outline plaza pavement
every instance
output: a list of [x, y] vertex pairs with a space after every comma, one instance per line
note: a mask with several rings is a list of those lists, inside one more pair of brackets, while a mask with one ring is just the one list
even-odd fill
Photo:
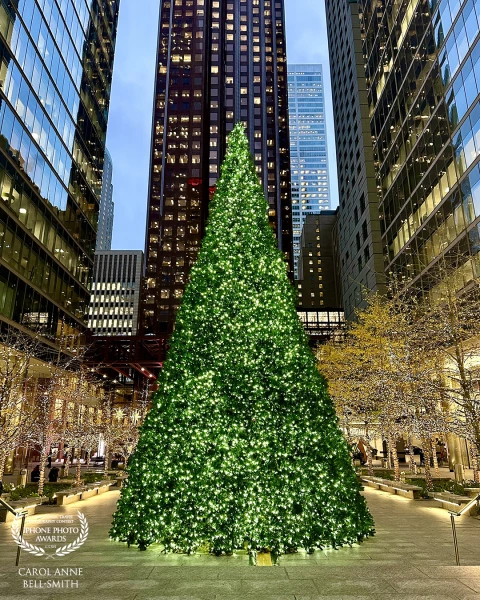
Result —
[[118, 495], [117, 491], [63, 507], [41, 507], [40, 514], [28, 519], [29, 527], [53, 515], [85, 513], [91, 530], [85, 544], [75, 552], [55, 561], [36, 557], [23, 551], [20, 566], [25, 569], [69, 567], [83, 570], [83, 575], [66, 578], [78, 581], [79, 588], [53, 590], [24, 588], [24, 581], [44, 580], [49, 578], [21, 576], [15, 566], [16, 547], [7, 524], [0, 524], [0, 600], [82, 598], [90, 600], [324, 600], [333, 598], [337, 600], [467, 600], [480, 599], [480, 519], [465, 516], [456, 520], [462, 567], [456, 567], [448, 512], [434, 507], [431, 501], [411, 501], [367, 488], [364, 493], [376, 522], [377, 535], [357, 547], [323, 551], [310, 555], [299, 553], [282, 557], [279, 567], [251, 567], [245, 554], [228, 557], [163, 555], [156, 546], [142, 552], [108, 540], [108, 529]]

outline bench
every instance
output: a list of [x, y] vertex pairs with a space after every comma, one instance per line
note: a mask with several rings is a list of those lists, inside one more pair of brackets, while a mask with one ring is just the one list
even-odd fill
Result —
[[423, 491], [421, 487], [416, 486], [400, 482], [383, 479], [378, 477], [362, 476], [361, 479], [364, 482], [370, 487], [388, 492], [388, 493], [398, 495], [412, 500], [421, 499]]
[[128, 478], [127, 474], [122, 476], [120, 476], [116, 477], [116, 487], [121, 488], [123, 487], [124, 483]]

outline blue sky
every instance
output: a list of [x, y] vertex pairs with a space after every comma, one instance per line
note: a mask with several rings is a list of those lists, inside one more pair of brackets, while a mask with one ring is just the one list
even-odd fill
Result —
[[[107, 140], [107, 145], [112, 156], [115, 211], [113, 249], [144, 249], [144, 243], [150, 146], [159, 0], [142, 0], [139, 11], [139, 0], [121, 0], [116, 53]], [[333, 121], [331, 106], [328, 61], [328, 52], [324, 4], [322, 0], [286, 0], [288, 62], [293, 63], [323, 63], [326, 78], [327, 128], [329, 139], [330, 177], [333, 206], [337, 204], [337, 190], [335, 164]]]

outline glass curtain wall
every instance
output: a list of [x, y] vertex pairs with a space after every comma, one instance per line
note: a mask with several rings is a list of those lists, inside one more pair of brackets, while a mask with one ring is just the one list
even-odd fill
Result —
[[362, 2], [362, 26], [372, 134], [373, 139], [387, 273], [392, 272], [423, 289], [438, 289], [438, 278], [434, 266], [442, 256], [450, 262], [461, 265], [462, 285], [480, 274], [479, 262], [475, 258], [479, 252], [480, 187], [480, 0], [419, 0], [398, 1]]
[[289, 116], [292, 192], [292, 216], [294, 263], [294, 275], [298, 279], [298, 262], [300, 254], [302, 230], [307, 214], [318, 214], [321, 210], [330, 209], [327, 144], [325, 114], [325, 103], [322, 64], [307, 64], [305, 65], [289, 65], [288, 78]]
[[0, 0], [0, 318], [37, 330], [52, 338], [68, 332], [74, 334], [84, 330], [88, 308], [96, 235], [119, 4], [119, 0]]

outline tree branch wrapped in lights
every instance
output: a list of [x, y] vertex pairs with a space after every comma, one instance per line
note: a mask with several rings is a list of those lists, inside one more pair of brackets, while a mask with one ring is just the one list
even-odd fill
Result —
[[229, 553], [248, 544], [249, 549], [268, 548], [278, 555], [289, 549], [335, 546], [359, 541], [372, 532], [373, 522], [359, 489], [346, 442], [339, 428], [333, 406], [295, 310], [295, 294], [286, 274], [286, 265], [268, 221], [268, 208], [249, 150], [248, 141], [241, 125], [237, 125], [229, 137], [229, 146], [210, 211], [204, 242], [177, 316], [176, 327], [152, 407], [142, 427], [138, 446], [130, 461], [128, 481], [121, 493], [110, 536], [143, 549], [155, 542], [163, 544], [166, 551], [191, 552], [207, 545], [215, 554]]

